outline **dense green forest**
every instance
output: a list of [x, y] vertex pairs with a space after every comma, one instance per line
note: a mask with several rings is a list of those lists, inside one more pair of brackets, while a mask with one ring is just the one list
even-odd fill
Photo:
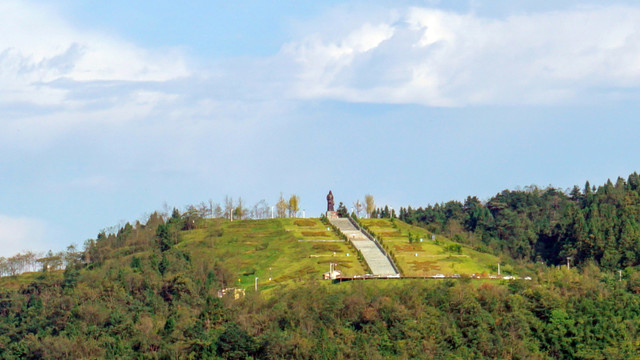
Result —
[[217, 298], [214, 292], [224, 286], [225, 271], [212, 264], [196, 262], [188, 255], [174, 249], [157, 250], [147, 257], [132, 256], [89, 266], [68, 267], [62, 276], [45, 273], [16, 290], [6, 289], [0, 292], [0, 357], [4, 359], [132, 358], [151, 359], [193, 358], [260, 359], [380, 359], [384, 358], [425, 359], [638, 359], [640, 352], [640, 274], [629, 268], [622, 281], [592, 264], [581, 269], [551, 269], [540, 267], [533, 281], [485, 282], [469, 280], [393, 281], [369, 281], [338, 284], [307, 282], [261, 292], [248, 291], [245, 297], [235, 300], [231, 297]]
[[[45, 257], [40, 271], [0, 277], [0, 358], [5, 359], [132, 359], [247, 359], [385, 359], [640, 359], [640, 272], [638, 252], [638, 174], [631, 175], [629, 180], [565, 192], [552, 188], [502, 192], [484, 203], [470, 197], [463, 203], [451, 202], [420, 209], [401, 209], [399, 217], [478, 248], [514, 256], [518, 272], [530, 274], [532, 280], [484, 280], [467, 278], [439, 280], [370, 280], [339, 283], [317, 280], [289, 281], [277, 286], [246, 290], [244, 296], [217, 296], [221, 289], [235, 286], [239, 275], [224, 265], [224, 258], [211, 258], [184, 246], [187, 233], [195, 229], [208, 236], [202, 246], [215, 246], [225, 229], [217, 225], [228, 220], [209, 220], [192, 211], [175, 211], [168, 217], [154, 212], [145, 223], [126, 224], [113, 233], [102, 232], [81, 250], [70, 247], [66, 252]], [[565, 262], [568, 255], [577, 266], [571, 268], [548, 265]], [[259, 220], [242, 220], [231, 223], [234, 227], [242, 227]], [[393, 216], [383, 209], [373, 212], [377, 216]]]
[[[483, 203], [476, 197], [469, 196], [464, 202], [452, 201], [416, 209], [402, 208], [399, 213], [399, 218], [409, 223], [422, 225], [433, 231], [444, 233], [458, 241], [468, 243], [479, 248], [491, 248], [494, 252], [505, 253], [513, 258], [552, 264], [571, 263], [580, 264], [591, 260], [606, 269], [615, 270], [640, 264], [640, 176], [633, 172], [626, 181], [619, 177], [615, 184], [610, 181], [596, 188], [587, 182], [583, 188], [576, 186], [568, 192], [551, 187], [543, 189], [533, 186], [520, 190], [505, 190]], [[383, 209], [375, 212], [379, 216], [387, 216]]]

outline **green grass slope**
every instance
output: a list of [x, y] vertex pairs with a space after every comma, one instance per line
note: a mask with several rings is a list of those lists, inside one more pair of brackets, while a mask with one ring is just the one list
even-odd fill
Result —
[[40, 280], [43, 278], [47, 278], [50, 280], [61, 280], [63, 277], [63, 271], [58, 271], [45, 273], [38, 271], [40, 272], [33, 272], [23, 273], [16, 276], [6, 276], [0, 277], [0, 289], [18, 289]]
[[[431, 240], [433, 234], [422, 228], [410, 225], [397, 219], [360, 219], [359, 221], [376, 237], [382, 240], [383, 245], [393, 256], [404, 276], [430, 276], [438, 274], [450, 275], [457, 274], [463, 275], [480, 274], [496, 274], [499, 260], [496, 256], [476, 251], [467, 246], [452, 241], [441, 235], [435, 235], [435, 241]], [[411, 233], [412, 241], [408, 240]]]
[[238, 275], [237, 286], [247, 288], [253, 287], [256, 276], [260, 287], [282, 283], [310, 279], [321, 279], [323, 273], [329, 271], [329, 263], [336, 263], [338, 268], [346, 276], [366, 273], [348, 243], [340, 240], [318, 219], [269, 219], [267, 220], [243, 220], [230, 222], [222, 220], [208, 220], [202, 228], [180, 232], [180, 241], [175, 247], [192, 254], [195, 258], [216, 260], [233, 273]]
[[[174, 248], [190, 255], [196, 264], [218, 264], [228, 271], [233, 280], [231, 286], [248, 289], [253, 288], [256, 276], [260, 289], [272, 288], [279, 284], [288, 284], [309, 280], [320, 280], [329, 267], [329, 263], [335, 263], [344, 276], [362, 275], [367, 272], [352, 246], [342, 240], [318, 219], [278, 219], [229, 221], [222, 219], [205, 219], [193, 230], [178, 231]], [[436, 241], [431, 240], [432, 234], [423, 228], [413, 226], [396, 219], [360, 219], [361, 223], [378, 238], [392, 255], [404, 276], [430, 276], [438, 274], [450, 275], [496, 274], [498, 258], [492, 255], [478, 252], [466, 246], [452, 241], [440, 235], [436, 235]], [[105, 255], [103, 269], [118, 269], [123, 266], [129, 266], [135, 258], [158, 263], [162, 256], [147, 245], [135, 246], [124, 243], [119, 247], [114, 247], [114, 243], [105, 241], [103, 251]], [[0, 288], [16, 288], [34, 281], [42, 273], [31, 273], [20, 276], [0, 278]], [[508, 267], [502, 271], [508, 273]], [[56, 276], [62, 276], [60, 271]]]

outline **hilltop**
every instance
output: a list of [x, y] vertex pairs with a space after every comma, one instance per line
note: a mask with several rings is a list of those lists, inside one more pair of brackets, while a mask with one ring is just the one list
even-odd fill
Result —
[[[282, 284], [311, 280], [322, 280], [322, 274], [328, 271], [330, 263], [334, 263], [344, 277], [367, 274], [368, 270], [367, 264], [352, 245], [319, 219], [300, 219], [284, 218], [253, 220], [199, 219], [193, 226], [187, 226], [176, 215], [164, 224], [157, 215], [153, 215], [147, 224], [126, 225], [116, 234], [100, 234], [97, 240], [90, 242], [86, 253], [68, 256], [84, 261], [88, 260], [90, 268], [108, 266], [117, 267], [145, 261], [161, 264], [163, 257], [167, 259], [163, 246], [182, 252], [193, 262], [217, 264], [224, 270], [223, 279], [225, 285], [247, 289], [254, 287], [257, 277], [259, 286], [269, 288]], [[359, 219], [360, 223], [380, 239], [405, 276], [413, 277], [430, 276], [441, 274], [447, 275], [496, 274], [499, 260], [496, 256], [479, 252], [466, 245], [454, 242], [441, 235], [436, 235], [422, 228], [407, 224], [397, 219]], [[7, 286], [18, 286], [34, 279], [35, 275], [26, 274], [20, 277], [0, 277], [0, 284]], [[173, 244], [169, 246], [159, 240], [163, 235]], [[153, 231], [154, 226], [159, 227], [160, 231]]]
[[324, 272], [328, 271], [330, 263], [336, 263], [346, 276], [366, 273], [365, 266], [358, 258], [353, 248], [318, 219], [287, 219], [239, 220], [231, 222], [224, 220], [206, 220], [202, 228], [180, 232], [180, 242], [175, 247], [188, 252], [199, 258], [215, 260], [238, 277], [238, 286], [246, 287], [254, 285], [254, 279], [258, 277], [259, 283], [270, 286], [292, 281], [311, 280], [320, 280]]
[[[212, 259], [237, 276], [236, 285], [244, 288], [253, 287], [256, 276], [259, 285], [268, 287], [292, 281], [311, 280], [320, 280], [323, 274], [329, 270], [329, 263], [334, 263], [344, 276], [363, 275], [368, 271], [366, 263], [351, 245], [318, 219], [284, 219], [244, 220], [228, 221], [219, 219], [205, 220], [199, 228], [180, 232], [176, 248], [189, 253], [197, 259]], [[421, 228], [407, 224], [397, 219], [361, 219], [362, 224], [383, 239], [383, 243], [405, 276], [432, 276], [438, 274], [451, 275], [496, 274], [499, 261], [496, 256], [479, 252], [465, 245], [454, 242], [441, 235], [435, 235]]]
[[[217, 264], [224, 270], [222, 279], [227, 286], [249, 289], [257, 285], [268, 289], [280, 285], [312, 280], [322, 280], [322, 274], [328, 271], [330, 263], [334, 263], [344, 277], [351, 277], [368, 273], [367, 263], [350, 243], [342, 238], [319, 219], [276, 218], [257, 220], [199, 219], [197, 225], [172, 230], [173, 249], [181, 251], [194, 262]], [[463, 276], [496, 274], [499, 260], [496, 256], [474, 250], [469, 246], [452, 241], [442, 235], [436, 235], [420, 227], [410, 225], [398, 219], [359, 219], [360, 224], [378, 237], [405, 277], [429, 277], [440, 274], [447, 276], [458, 275]], [[158, 220], [155, 215], [148, 224], [135, 227], [127, 225], [114, 235], [101, 234], [91, 245], [84, 256], [77, 254], [78, 258], [93, 258], [92, 268], [99, 264], [106, 264], [114, 267], [140, 261], [159, 262], [163, 253], [154, 249], [157, 235], [151, 230]], [[20, 277], [0, 277], [0, 284], [11, 287], [23, 285], [34, 279], [36, 274], [25, 274]], [[513, 273], [512, 266], [502, 266], [503, 273]]]
[[[322, 274], [328, 271], [330, 263], [334, 263], [345, 277], [367, 274], [366, 261], [359, 257], [355, 249], [319, 219], [309, 218], [305, 219], [277, 218], [276, 219], [246, 220], [202, 219], [196, 228], [183, 230], [177, 233], [178, 238], [175, 248], [189, 254], [196, 261], [216, 262], [226, 269], [235, 281], [228, 281], [230, 286], [253, 289], [256, 277], [260, 286], [272, 287], [281, 284], [309, 280], [322, 280]], [[457, 274], [463, 275], [496, 273], [499, 260], [493, 255], [478, 252], [465, 245], [454, 242], [441, 235], [435, 235], [419, 227], [407, 224], [397, 219], [364, 219], [359, 220], [375, 234], [379, 234], [392, 257], [396, 259], [404, 276], [430, 276], [442, 273], [446, 275]], [[150, 253], [143, 251], [129, 256], [146, 257]], [[431, 235], [435, 236], [435, 241], [431, 240]]]

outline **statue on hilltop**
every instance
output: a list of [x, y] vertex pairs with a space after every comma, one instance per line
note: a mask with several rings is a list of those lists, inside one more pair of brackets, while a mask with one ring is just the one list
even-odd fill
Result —
[[334, 210], [334, 199], [333, 195], [331, 191], [329, 191], [329, 193], [326, 198], [327, 198], [327, 211], [329, 212], [333, 212]]

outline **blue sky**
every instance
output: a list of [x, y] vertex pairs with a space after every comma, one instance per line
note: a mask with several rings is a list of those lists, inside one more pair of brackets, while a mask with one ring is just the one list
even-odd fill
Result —
[[96, 236], [101, 229], [143, 218], [152, 211], [207, 201], [222, 202], [225, 196], [242, 197], [248, 207], [263, 199], [273, 205], [280, 194], [298, 194], [307, 216], [323, 212], [327, 190], [349, 205], [371, 192], [379, 205], [416, 207], [476, 195], [484, 200], [504, 189], [534, 185], [566, 188], [589, 181], [595, 185], [636, 171], [639, 158], [640, 6], [630, 1], [585, 2], [571, 1], [316, 1], [180, 2], [169, 1], [105, 2], [7, 0], [0, 2], [0, 249], [0, 257], [24, 250], [58, 250]]

